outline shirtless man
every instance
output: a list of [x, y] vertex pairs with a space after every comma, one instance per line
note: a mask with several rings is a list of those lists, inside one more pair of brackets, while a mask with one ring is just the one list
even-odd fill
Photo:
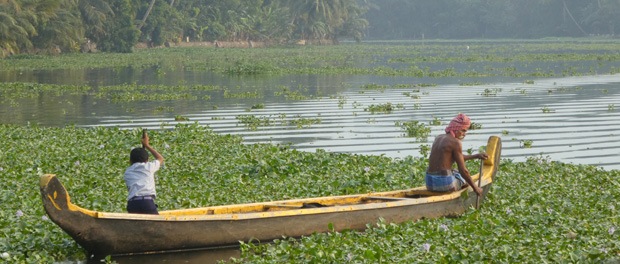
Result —
[[[465, 136], [471, 124], [470, 118], [463, 114], [458, 114], [445, 129], [446, 134], [437, 136], [432, 146], [425, 180], [427, 189], [431, 191], [443, 192], [456, 191], [468, 185], [471, 186], [476, 194], [481, 195], [483, 190], [474, 183], [464, 161], [472, 159], [488, 159], [487, 155], [483, 153], [472, 155], [463, 155], [461, 141]], [[455, 162], [458, 167], [458, 171], [454, 171], [452, 167]]]

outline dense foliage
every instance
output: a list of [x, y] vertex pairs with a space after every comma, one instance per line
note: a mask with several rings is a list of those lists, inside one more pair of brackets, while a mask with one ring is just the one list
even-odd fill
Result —
[[139, 41], [155, 46], [188, 41], [215, 41], [289, 43], [301, 40], [307, 43], [337, 43], [339, 39], [345, 38], [359, 41], [364, 38], [385, 40], [390, 39], [534, 38], [553, 37], [615, 36], [620, 25], [620, 3], [616, 0], [530, 0], [518, 2], [506, 0], [496, 1], [470, 0], [451, 1], [447, 0], [430, 1], [422, 0], [216, 0], [47, 0], [9, 0], [0, 3], [0, 57], [21, 53], [43, 52], [52, 53], [97, 50], [119, 52], [130, 52]]
[[[518, 163], [503, 159], [497, 181], [481, 211], [470, 210], [463, 217], [419, 221], [395, 225], [383, 222], [369, 224], [367, 231], [317, 234], [297, 240], [284, 238], [271, 245], [242, 244], [242, 261], [255, 263], [294, 262], [300, 263], [459, 262], [464, 260], [492, 262], [565, 262], [598, 263], [620, 259], [619, 220], [615, 201], [620, 200], [619, 171], [605, 171], [595, 167], [565, 164], [549, 161], [541, 157]], [[410, 157], [399, 159], [375, 156], [341, 154], [322, 151], [312, 153], [293, 150], [284, 145], [255, 144], [245, 145], [240, 137], [217, 135], [208, 128], [189, 125], [163, 131], [151, 131], [152, 144], [166, 157], [166, 165], [157, 175], [159, 205], [162, 210], [224, 204], [389, 190], [422, 185], [426, 160], [413, 150]], [[124, 211], [126, 191], [122, 177], [130, 148], [139, 146], [140, 131], [112, 129], [49, 128], [1, 125], [0, 130], [0, 190], [0, 254], [9, 262], [47, 263], [87, 258], [74, 241], [45, 216], [38, 190], [38, 174], [55, 172], [68, 189], [74, 203], [90, 209], [117, 212]]]
[[96, 48], [103, 51], [130, 52], [139, 40], [153, 46], [159, 46], [168, 42], [195, 41], [263, 41], [280, 43], [293, 40], [324, 41], [337, 42], [338, 38], [346, 37], [360, 40], [368, 24], [366, 20], [361, 17], [367, 9], [366, 1], [346, 0], [301, 1], [283, 0], [238, 0], [230, 1], [209, 0], [205, 1], [197, 0], [151, 0], [147, 1], [133, 0], [13, 0], [0, 2], [0, 57], [27, 52], [42, 52], [53, 53], [77, 51], [92, 51]]

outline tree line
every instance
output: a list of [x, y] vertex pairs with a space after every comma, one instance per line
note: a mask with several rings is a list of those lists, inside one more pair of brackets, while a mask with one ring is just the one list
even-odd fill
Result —
[[168, 42], [193, 41], [260, 41], [282, 43], [293, 40], [326, 41], [337, 42], [339, 38], [349, 38], [361, 40], [368, 23], [363, 17], [368, 7], [367, 0], [152, 0], [0, 0], [0, 57], [14, 54], [32, 52], [73, 52], [88, 44], [95, 43], [98, 50], [113, 52], [131, 52], [133, 47], [139, 42], [144, 42], [157, 47]]
[[614, 35], [620, 25], [620, 0], [369, 0], [0, 0], [0, 57], [23, 53], [51, 53], [87, 50], [95, 43], [98, 50], [112, 52], [130, 52], [139, 41], [154, 46], [185, 41], [252, 41], [274, 43], [288, 43], [300, 40], [312, 43], [336, 43], [341, 39], [352, 39], [359, 41], [365, 38], [376, 39], [471, 38], [538, 38], [548, 36], [565, 36]]

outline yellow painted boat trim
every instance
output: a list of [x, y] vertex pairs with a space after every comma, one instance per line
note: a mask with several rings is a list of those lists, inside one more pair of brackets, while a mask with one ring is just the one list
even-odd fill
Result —
[[[434, 193], [427, 191], [425, 187], [418, 187], [406, 190], [380, 192], [364, 194], [311, 198], [269, 202], [216, 206], [199, 208], [163, 211], [156, 215], [104, 212], [100, 212], [84, 209], [70, 202], [70, 195], [66, 193], [67, 206], [69, 210], [80, 212], [94, 218], [108, 219], [171, 221], [200, 221], [241, 220], [290, 216], [312, 214], [319, 214], [368, 210], [381, 208], [398, 207], [441, 202], [457, 199], [462, 195], [469, 195], [472, 187], [451, 193]], [[482, 187], [491, 183], [498, 164], [494, 164], [499, 151], [501, 147], [498, 143], [499, 137], [490, 137], [486, 152], [490, 155], [484, 162], [483, 170]], [[40, 185], [42, 189], [48, 185], [54, 174], [47, 174], [40, 177]], [[53, 198], [49, 193], [48, 198], [57, 210], [63, 209], [54, 201], [58, 199], [58, 193], [54, 192]], [[320, 203], [329, 207], [309, 208], [300, 208], [305, 203]], [[411, 198], [403, 197], [407, 194], [424, 194], [433, 196], [417, 198]], [[384, 200], [385, 202], [361, 203], [367, 200]], [[476, 183], [480, 175], [476, 174], [471, 177]], [[282, 208], [282, 210], [264, 211], [271, 208]]]

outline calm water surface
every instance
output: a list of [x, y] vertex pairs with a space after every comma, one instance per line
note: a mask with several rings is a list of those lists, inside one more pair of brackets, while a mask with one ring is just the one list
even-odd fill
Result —
[[[503, 138], [503, 157], [521, 161], [532, 156], [540, 156], [568, 163], [590, 164], [609, 169], [620, 169], [620, 114], [620, 74], [538, 79], [526, 82], [513, 79], [499, 79], [475, 80], [482, 85], [458, 85], [471, 81], [452, 78], [423, 79], [406, 77], [350, 76], [291, 76], [260, 78], [233, 78], [204, 73], [186, 72], [169, 72], [163, 77], [154, 75], [148, 69], [141, 72], [129, 74], [116, 71], [94, 70], [84, 73], [88, 77], [75, 79], [53, 77], [64, 73], [58, 72], [25, 73], [9, 81], [33, 81], [45, 83], [61, 83], [88, 84], [93, 86], [126, 83], [154, 84], [161, 83], [171, 85], [175, 83], [220, 85], [236, 92], [249, 91], [259, 93], [255, 98], [232, 99], [222, 96], [221, 91], [210, 94], [209, 100], [116, 103], [87, 96], [71, 97], [55, 97], [47, 95], [23, 101], [17, 106], [0, 105], [0, 122], [19, 124], [36, 123], [46, 126], [63, 126], [71, 124], [82, 127], [105, 127], [169, 129], [178, 123], [196, 123], [210, 127], [218, 133], [242, 135], [246, 143], [285, 143], [305, 152], [323, 148], [327, 151], [386, 156], [400, 158], [410, 155], [418, 156], [422, 145], [430, 145], [434, 136], [440, 133], [454, 115], [464, 112], [483, 128], [470, 131], [463, 142], [463, 149], [477, 151], [492, 134]], [[416, 120], [432, 128], [431, 136], [425, 139], [404, 137], [404, 131], [395, 123]], [[239, 117], [250, 115], [269, 123], [252, 129], [243, 124]], [[395, 107], [391, 113], [371, 113], [370, 107], [390, 103]], [[283, 87], [304, 96], [293, 99], [278, 94]], [[299, 128], [289, 122], [314, 119], [321, 122]], [[431, 83], [438, 86], [394, 89], [397, 85]], [[384, 85], [386, 89], [363, 89], [368, 84]], [[190, 121], [175, 121], [175, 116], [183, 116]], [[440, 120], [442, 125], [429, 125], [432, 120]], [[168, 111], [157, 111], [162, 105], [167, 107]], [[250, 109], [260, 103], [259, 109]]]

